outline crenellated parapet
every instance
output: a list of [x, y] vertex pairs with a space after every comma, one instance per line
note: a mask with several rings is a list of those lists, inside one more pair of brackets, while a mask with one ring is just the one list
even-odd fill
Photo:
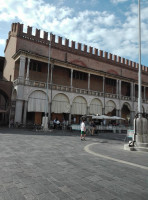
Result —
[[[40, 29], [36, 29], [35, 31], [35, 35], [33, 35], [33, 28], [29, 26], [27, 28], [27, 32], [24, 32], [24, 25], [19, 23], [13, 23], [11, 27], [11, 31], [9, 33], [7, 43], [8, 43], [10, 35], [11, 36], [16, 36], [21, 37], [27, 40], [41, 44], [45, 45], [49, 45], [49, 42], [51, 42], [52, 47], [58, 48], [65, 51], [75, 53], [81, 55], [87, 56], [87, 57], [95, 59], [99, 59], [104, 62], [108, 62], [115, 65], [119, 65], [123, 67], [126, 67], [138, 70], [138, 63], [136, 63], [132, 61], [113, 54], [106, 52], [101, 51], [103, 50], [99, 50], [90, 46], [84, 45], [86, 44], [82, 45], [81, 43], [76, 43], [75, 41], [71, 41], [70, 43], [69, 39], [63, 39], [63, 38], [59, 36], [57, 37], [53, 34], [49, 33], [45, 31], [44, 30], [42, 38]], [[145, 66], [141, 66], [143, 72], [148, 72], [147, 67]]]

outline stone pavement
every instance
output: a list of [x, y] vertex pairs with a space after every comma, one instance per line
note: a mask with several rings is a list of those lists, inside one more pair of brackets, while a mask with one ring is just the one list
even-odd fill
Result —
[[85, 141], [80, 141], [79, 133], [74, 133], [63, 131], [54, 131], [46, 133], [11, 129], [13, 130], [0, 128], [0, 200], [75, 200], [148, 200], [148, 153], [127, 151], [123, 150], [124, 142], [120, 140], [111, 140], [101, 138], [101, 134], [96, 137], [87, 137]]

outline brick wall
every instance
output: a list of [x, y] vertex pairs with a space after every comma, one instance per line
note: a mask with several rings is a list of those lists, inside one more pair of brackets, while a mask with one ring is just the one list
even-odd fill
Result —
[[103, 90], [103, 78], [99, 76], [93, 75], [91, 75], [90, 78], [90, 90], [98, 91], [102, 92]]
[[61, 85], [70, 86], [70, 75], [69, 77], [70, 70], [68, 69], [56, 66], [54, 66], [53, 73], [53, 84], [57, 84]]
[[[3, 93], [7, 95], [8, 98], [10, 98], [11, 97], [11, 92], [12, 92], [12, 82], [9, 81], [0, 80], [0, 90], [3, 91]], [[10, 99], [9, 100], [10, 100]]]

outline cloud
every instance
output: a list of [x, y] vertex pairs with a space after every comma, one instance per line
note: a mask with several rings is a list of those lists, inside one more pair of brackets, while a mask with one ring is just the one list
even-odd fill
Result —
[[[127, 57], [131, 59], [136, 59], [138, 55], [138, 33], [137, 4], [132, 4], [128, 8], [128, 12], [125, 13], [125, 20], [121, 19], [114, 13], [109, 12], [105, 11], [101, 12], [98, 11], [84, 10], [80, 12], [75, 12], [74, 8], [70, 8], [65, 6], [58, 6], [52, 4], [46, 3], [42, 0], [26, 0], [22, 1], [18, 0], [7, 0], [7, 4], [4, 0], [1, 0], [0, 21], [3, 22], [13, 22], [18, 21], [26, 26], [29, 25], [39, 29], [51, 32], [54, 34], [62, 36], [74, 41], [89, 45], [96, 48], [116, 54], [123, 57]], [[142, 51], [146, 56], [148, 53], [148, 12], [148, 5], [142, 8]], [[117, 0], [113, 2], [119, 3], [125, 0]], [[59, 2], [64, 5], [64, 1], [62, 0]]]
[[5, 39], [0, 39], [0, 45], [5, 45]]
[[111, 0], [111, 2], [115, 4], [122, 3], [127, 1], [129, 0]]

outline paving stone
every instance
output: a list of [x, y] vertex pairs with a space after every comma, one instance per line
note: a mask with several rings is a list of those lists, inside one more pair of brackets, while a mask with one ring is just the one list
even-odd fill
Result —
[[28, 186], [32, 192], [33, 191], [35, 194], [40, 195], [38, 194], [48, 193], [48, 191], [46, 187], [44, 187], [44, 185], [38, 183], [34, 183], [29, 185]]
[[7, 191], [0, 193], [0, 198], [3, 200], [11, 200], [11, 198], [8, 193]]
[[30, 194], [24, 194], [25, 199], [28, 200], [36, 200], [36, 197], [34, 195]]
[[64, 192], [63, 193], [60, 189], [60, 191], [54, 193], [55, 196], [61, 200], [69, 199], [71, 197], [68, 195]]
[[54, 131], [54, 133], [35, 133], [30, 131], [5, 129], [6, 130], [0, 130], [0, 200], [24, 200], [50, 200], [48, 199], [57, 200], [61, 199], [64, 200], [91, 200], [95, 199], [104, 200], [147, 200], [148, 194], [147, 185], [148, 187], [148, 171], [137, 167], [95, 156], [86, 152], [84, 148], [87, 144], [97, 143], [99, 144], [90, 146], [90, 150], [102, 155], [106, 155], [114, 158], [137, 164], [148, 166], [148, 154], [139, 152], [128, 152], [123, 150], [124, 142], [115, 140], [104, 139], [97, 137], [87, 137], [87, 141], [82, 143], [80, 140], [79, 133], [74, 136], [69, 132]]
[[24, 194], [23, 196], [22, 193], [16, 188], [11, 188], [7, 190], [9, 195], [11, 199], [12, 200], [21, 200], [19, 199], [24, 200], [25, 200]]
[[50, 193], [45, 193], [47, 194], [43, 193], [45, 194], [41, 194], [37, 196], [38, 200], [51, 200], [49, 199], [54, 200], [58, 200], [60, 199], [56, 197], [55, 194], [48, 192]]

